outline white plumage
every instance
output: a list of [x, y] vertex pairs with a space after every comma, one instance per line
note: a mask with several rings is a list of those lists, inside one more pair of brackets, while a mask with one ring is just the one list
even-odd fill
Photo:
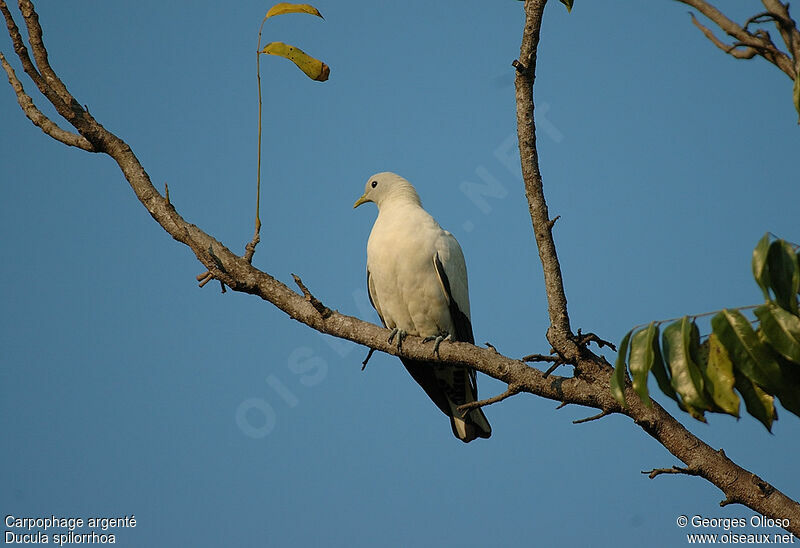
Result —
[[[367, 247], [367, 282], [370, 299], [386, 328], [397, 329], [400, 342], [405, 333], [422, 337], [449, 337], [453, 340], [474, 343], [470, 317], [467, 274], [463, 253], [456, 239], [439, 225], [422, 207], [418, 194], [409, 182], [396, 174], [385, 172], [369, 177], [363, 196], [355, 203], [354, 208], [368, 201], [376, 203], [379, 213], [370, 235]], [[453, 434], [466, 443], [478, 437], [489, 438], [492, 429], [481, 409], [473, 409], [464, 415], [457, 410], [458, 405], [477, 400], [475, 371], [461, 366], [443, 365], [434, 359], [427, 361], [401, 359], [409, 372], [433, 401], [450, 418]]]

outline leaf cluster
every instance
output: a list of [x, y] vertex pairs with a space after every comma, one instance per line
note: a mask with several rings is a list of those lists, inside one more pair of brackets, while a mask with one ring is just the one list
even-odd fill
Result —
[[798, 311], [798, 293], [800, 289], [800, 256], [794, 246], [781, 239], [771, 240], [767, 233], [754, 249], [752, 261], [753, 275], [766, 301], [754, 310], [756, 319], [751, 321], [737, 308], [725, 309], [715, 314], [711, 321], [712, 332], [705, 338], [701, 338], [695, 317], [685, 316], [677, 320], [654, 321], [645, 327], [632, 329], [622, 338], [610, 387], [616, 400], [625, 405], [626, 372], [629, 368], [634, 390], [646, 405], [651, 405], [647, 381], [651, 372], [662, 392], [677, 402], [680, 408], [705, 423], [705, 412], [724, 413], [739, 417], [740, 403], [744, 399], [745, 409], [769, 430], [777, 417], [775, 398], [789, 411], [800, 417], [800, 315]]

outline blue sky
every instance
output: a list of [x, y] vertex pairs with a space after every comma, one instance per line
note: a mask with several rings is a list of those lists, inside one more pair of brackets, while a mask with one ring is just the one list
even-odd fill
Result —
[[[570, 422], [594, 411], [521, 395], [486, 410], [494, 436], [465, 445], [453, 438], [446, 420], [393, 357], [375, 354], [365, 372], [360, 371], [365, 348], [317, 334], [255, 297], [195, 286], [201, 264], [151, 220], [110, 160], [53, 142], [23, 117], [8, 86], [0, 86], [1, 243], [0, 420], [6, 447], [0, 454], [2, 515], [136, 516], [137, 528], [118, 531], [118, 544], [161, 546], [375, 546], [507, 545], [676, 546], [686, 541], [676, 516], [751, 517], [746, 507], [719, 507], [720, 491], [696, 477], [645, 478], [639, 471], [680, 463], [627, 419], [617, 416], [578, 426]], [[750, 252], [766, 230], [798, 242], [797, 120], [788, 77], [761, 60], [734, 61], [705, 41], [678, 2], [578, 2], [571, 15], [555, 0], [546, 9], [536, 83], [541, 166], [564, 274], [573, 326], [617, 341], [633, 324], [759, 302], [760, 293], [750, 274]], [[253, 263], [289, 284], [292, 271], [328, 306], [376, 322], [364, 290], [365, 245], [376, 212], [372, 206], [351, 210], [369, 174], [392, 170], [414, 182], [427, 209], [458, 238], [468, 261], [474, 333], [509, 356], [548, 351], [542, 278], [516, 158], [513, 72], [523, 21], [521, 2], [319, 2], [325, 20], [290, 15], [268, 21], [263, 37], [293, 43], [332, 66], [328, 83], [311, 82], [282, 58], [261, 59], [265, 92], [262, 239]], [[52, 63], [81, 103], [131, 145], [157, 185], [169, 184], [172, 202], [182, 214], [236, 251], [252, 236], [256, 150], [255, 50], [258, 26], [269, 5], [256, 2], [143, 2], [41, 3], [40, 14]], [[752, 418], [711, 417], [707, 426], [680, 415], [690, 430], [795, 498], [800, 496], [796, 467], [800, 421], [783, 410], [771, 436]], [[750, 2], [725, 2], [731, 16], [741, 21], [759, 9]], [[481, 396], [503, 391], [502, 383], [480, 377]], [[491, 182], [492, 196], [476, 196], [469, 185]], [[13, 50], [6, 38], [0, 48], [9, 57]]]

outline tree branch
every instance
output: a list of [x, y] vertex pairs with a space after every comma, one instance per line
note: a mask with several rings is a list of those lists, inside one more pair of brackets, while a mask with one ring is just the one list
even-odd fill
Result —
[[597, 420], [609, 415], [610, 413], [604, 410], [597, 414], [592, 416], [581, 419], [577, 419], [572, 421], [574, 425], [581, 424]]
[[711, 30], [700, 23], [692, 12], [690, 14], [693, 24], [701, 30], [701, 31], [713, 44], [726, 53], [738, 59], [751, 59], [758, 53], [756, 49], [749, 46], [745, 46], [745, 49], [737, 49], [737, 44], [729, 45], [726, 44], [717, 38]]
[[578, 351], [571, 331], [561, 270], [552, 234], [552, 224], [545, 199], [536, 146], [533, 89], [542, 15], [547, 0], [526, 0], [525, 5], [525, 24], [519, 58], [514, 65], [516, 69], [515, 85], [517, 110], [517, 123], [521, 165], [531, 220], [543, 270], [550, 322], [547, 334], [548, 340], [556, 351], [570, 361], [577, 357]]
[[[800, 62], [800, 33], [789, 15], [788, 6], [777, 0], [761, 0], [767, 11], [750, 17], [743, 26], [738, 25], [706, 0], [677, 0], [696, 9], [714, 23], [722, 30], [737, 41], [729, 46], [717, 38], [711, 30], [699, 23], [692, 13], [692, 21], [715, 46], [738, 59], [749, 59], [758, 55], [775, 65], [792, 79], [794, 79]], [[788, 49], [788, 54], [777, 48], [765, 30], [761, 29], [754, 32], [749, 32], [749, 25], [765, 23], [767, 19], [774, 21]]]
[[[56, 92], [65, 104], [77, 103], [49, 64], [48, 54], [43, 42], [42, 29], [39, 23], [38, 16], [32, 4], [29, 0], [18, 0], [18, 5], [26, 24], [28, 31], [28, 38], [37, 65], [48, 86]], [[82, 110], [79, 105], [77, 109]]]
[[6, 73], [10, 84], [15, 92], [19, 104], [26, 116], [38, 127], [49, 136], [69, 146], [77, 147], [90, 152], [95, 152], [94, 148], [84, 137], [62, 129], [39, 110], [34, 104], [32, 99], [25, 91], [22, 84], [17, 77], [13, 69], [7, 61], [4, 55], [0, 51], [0, 64]]
[[762, 0], [762, 2], [772, 17], [779, 32], [795, 62], [795, 71], [800, 70], [798, 64], [800, 61], [800, 30], [798, 30], [796, 22], [792, 19], [789, 13], [789, 3], [784, 4], [778, 0]]
[[662, 474], [681, 474], [693, 476], [698, 476], [700, 475], [697, 471], [686, 468], [675, 466], [670, 467], [672, 468], [667, 468], [653, 469], [649, 471], [643, 471], [640, 473], [648, 475], [649, 478], [652, 479]]
[[486, 406], [503, 401], [504, 400], [519, 393], [520, 389], [517, 385], [510, 384], [507, 389], [507, 390], [500, 394], [486, 399], [471, 402], [458, 406], [458, 410], [464, 413], [473, 409]]
[[31, 48], [39, 68], [33, 64], [18, 28], [4, 0], [0, 0], [0, 10], [3, 14], [15, 51], [25, 71], [40, 91], [54, 107], [61, 116], [78, 130], [81, 135], [91, 143], [95, 151], [104, 151], [100, 146], [105, 130], [78, 102], [69, 92], [50, 66], [46, 49], [43, 42], [41, 27], [38, 22], [38, 16], [31, 2], [27, 0], [19, 0], [18, 4], [28, 29]]
[[[642, 403], [629, 384], [625, 389], [629, 408], [622, 408], [608, 389], [611, 371], [602, 358], [576, 344], [570, 330], [560, 272], [543, 195], [535, 148], [532, 91], [538, 39], [544, 0], [529, 0], [526, 4], [526, 19], [521, 56], [523, 68], [517, 78], [518, 113], [521, 157], [532, 218], [545, 274], [551, 322], [548, 337], [556, 350], [574, 363], [577, 371], [592, 371], [593, 375], [579, 375], [573, 378], [551, 376], [499, 353], [493, 348], [484, 349], [465, 343], [454, 342], [439, 349], [441, 363], [467, 366], [499, 380], [516, 389], [566, 404], [572, 403], [600, 410], [602, 416], [614, 413], [626, 415], [692, 470], [719, 488], [729, 502], [743, 504], [767, 517], [790, 519], [790, 532], [800, 535], [800, 505], [760, 478], [737, 465], [693, 435], [654, 401], [651, 408]], [[44, 85], [47, 98], [64, 118], [74, 125], [95, 150], [104, 152], [114, 159], [139, 200], [162, 228], [176, 240], [188, 246], [213, 277], [233, 290], [255, 295], [271, 303], [292, 318], [320, 332], [355, 342], [386, 353], [418, 360], [430, 360], [431, 351], [421, 338], [409, 336], [400, 350], [388, 341], [388, 330], [328, 308], [297, 279], [302, 295], [257, 268], [196, 226], [187, 222], [153, 185], [149, 176], [127, 143], [107, 130], [85, 111], [64, 110], [63, 97], [71, 97], [65, 85], [53, 72]], [[43, 43], [34, 39], [31, 43], [37, 62], [44, 64], [47, 58]], [[8, 30], [24, 65], [27, 54], [22, 55], [13, 35], [15, 26], [12, 19]], [[19, 1], [31, 10], [26, 19], [35, 31], [33, 6], [27, 1]], [[42, 79], [34, 68], [32, 80]], [[0, 9], [6, 14], [5, 3], [0, 0]]]
[[6, 4], [5, 0], [0, 0], [0, 12], [2, 12], [5, 20], [9, 36], [11, 37], [15, 52], [20, 60], [24, 70], [28, 75], [40, 91], [56, 108], [60, 115], [64, 116], [61, 110], [64, 106], [63, 102], [46, 83], [31, 59], [18, 28]]

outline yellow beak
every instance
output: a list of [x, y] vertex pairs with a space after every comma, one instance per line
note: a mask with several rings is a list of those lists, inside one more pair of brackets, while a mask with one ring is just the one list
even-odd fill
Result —
[[366, 197], [366, 193], [365, 195], [363, 195], [354, 203], [353, 208], [355, 208], [369, 201], [371, 201]]

